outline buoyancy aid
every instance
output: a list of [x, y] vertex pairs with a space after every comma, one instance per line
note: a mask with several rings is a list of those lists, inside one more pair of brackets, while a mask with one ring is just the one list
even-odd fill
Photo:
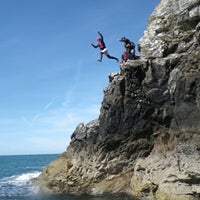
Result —
[[101, 50], [103, 50], [105, 48], [105, 44], [100, 40], [98, 40], [98, 45]]
[[123, 53], [123, 60], [126, 61], [127, 61], [127, 58], [128, 60], [126, 49]]

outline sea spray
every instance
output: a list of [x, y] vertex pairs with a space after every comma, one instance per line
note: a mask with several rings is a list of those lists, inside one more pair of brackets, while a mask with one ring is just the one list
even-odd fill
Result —
[[28, 173], [24, 173], [20, 175], [15, 175], [7, 177], [0, 179], [0, 197], [10, 196], [15, 195], [25, 196], [29, 195], [30, 192], [31, 194], [32, 188], [31, 183], [31, 179], [36, 178], [38, 175], [39, 177], [40, 172], [36, 171], [37, 172]]

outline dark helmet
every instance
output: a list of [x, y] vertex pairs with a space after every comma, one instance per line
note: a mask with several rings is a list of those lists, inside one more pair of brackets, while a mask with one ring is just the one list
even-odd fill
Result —
[[125, 42], [125, 40], [128, 40], [124, 37], [120, 38], [122, 39], [119, 39], [120, 42]]

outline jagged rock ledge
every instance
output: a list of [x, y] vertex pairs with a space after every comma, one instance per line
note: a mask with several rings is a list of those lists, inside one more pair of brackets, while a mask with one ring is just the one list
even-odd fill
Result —
[[127, 62], [126, 65], [122, 65], [119, 73], [111, 73], [109, 77], [109, 86], [105, 88], [100, 115], [97, 119], [85, 125], [82, 123], [78, 125], [72, 136], [71, 142], [66, 151], [46, 167], [36, 181], [42, 191], [48, 191], [79, 194], [85, 193], [92, 194], [113, 193], [124, 192], [149, 199], [168, 200], [195, 200], [200, 199], [200, 44], [200, 0], [162, 0], [149, 19], [149, 25], [139, 43], [140, 51], [140, 59]]

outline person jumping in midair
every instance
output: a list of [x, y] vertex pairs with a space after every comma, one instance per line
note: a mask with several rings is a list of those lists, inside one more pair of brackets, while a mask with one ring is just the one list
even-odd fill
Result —
[[92, 42], [91, 45], [95, 48], [99, 47], [101, 51], [100, 54], [100, 59], [97, 60], [100, 62], [101, 62], [103, 57], [103, 53], [105, 55], [110, 59], [114, 59], [118, 62], [119, 62], [118, 58], [114, 57], [109, 55], [108, 51], [104, 42], [102, 34], [99, 32], [98, 31], [99, 37], [97, 37], [98, 44], [96, 45], [95, 46]]

